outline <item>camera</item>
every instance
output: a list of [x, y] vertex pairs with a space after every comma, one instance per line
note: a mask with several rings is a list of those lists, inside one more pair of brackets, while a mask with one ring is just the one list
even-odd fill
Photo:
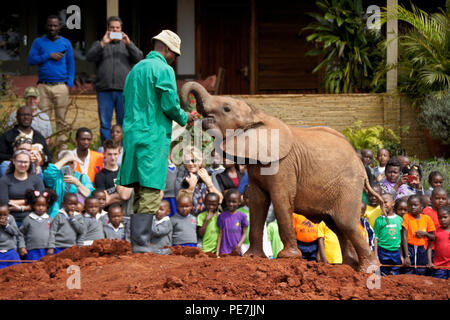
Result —
[[64, 176], [69, 175], [71, 176], [72, 174], [72, 170], [70, 166], [63, 166], [61, 169], [62, 173], [63, 171]]

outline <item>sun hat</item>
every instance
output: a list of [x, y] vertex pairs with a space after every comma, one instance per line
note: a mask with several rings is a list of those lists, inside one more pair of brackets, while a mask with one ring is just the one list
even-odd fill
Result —
[[158, 40], [165, 44], [170, 50], [179, 56], [181, 55], [180, 46], [181, 48], [181, 40], [179, 36], [175, 33], [169, 30], [164, 30], [156, 36], [152, 38], [152, 42], [153, 44], [154, 40]]
[[30, 97], [39, 97], [39, 92], [37, 88], [33, 87], [27, 87], [24, 92], [24, 98], [26, 99]]

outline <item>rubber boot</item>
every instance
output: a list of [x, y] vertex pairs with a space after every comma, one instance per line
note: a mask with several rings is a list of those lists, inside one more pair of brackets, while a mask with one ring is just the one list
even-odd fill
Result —
[[131, 215], [130, 222], [130, 237], [132, 248], [132, 253], [141, 253], [152, 252], [151, 244], [150, 243], [151, 239], [151, 235], [152, 223], [154, 215], [150, 214], [134, 213], [136, 214]]

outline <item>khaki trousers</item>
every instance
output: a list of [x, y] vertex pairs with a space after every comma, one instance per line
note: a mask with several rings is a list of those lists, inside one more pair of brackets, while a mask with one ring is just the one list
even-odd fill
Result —
[[161, 194], [160, 190], [140, 186], [134, 189], [135, 193], [134, 203], [133, 208], [134, 213], [139, 214], [137, 213], [144, 214], [155, 214], [158, 210], [160, 206], [161, 200], [160, 194]]
[[37, 88], [38, 88], [40, 96], [40, 105], [38, 106], [52, 118], [53, 109], [55, 114], [56, 130], [57, 134], [56, 141], [58, 144], [62, 143], [62, 149], [65, 149], [66, 147], [67, 138], [65, 134], [68, 130], [68, 126], [66, 120], [66, 116], [69, 104], [69, 87], [65, 84], [52, 85], [44, 84], [38, 84]]

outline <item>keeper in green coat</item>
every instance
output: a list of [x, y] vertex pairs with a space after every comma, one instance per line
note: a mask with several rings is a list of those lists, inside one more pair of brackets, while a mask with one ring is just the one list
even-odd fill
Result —
[[178, 35], [169, 30], [164, 30], [152, 39], [155, 49], [149, 53], [146, 58], [135, 65], [127, 76], [123, 91], [124, 107], [123, 136], [123, 159], [118, 175], [117, 184], [135, 188], [134, 213], [131, 217], [131, 241], [133, 252], [154, 252], [150, 244], [152, 220], [154, 215], [159, 208], [161, 199], [160, 192], [165, 189], [165, 185], [172, 131], [172, 121], [176, 122], [181, 126], [185, 126], [187, 122], [192, 120], [192, 115], [181, 109], [177, 92], [175, 73], [171, 65], [181, 53], [180, 49], [181, 41]]

